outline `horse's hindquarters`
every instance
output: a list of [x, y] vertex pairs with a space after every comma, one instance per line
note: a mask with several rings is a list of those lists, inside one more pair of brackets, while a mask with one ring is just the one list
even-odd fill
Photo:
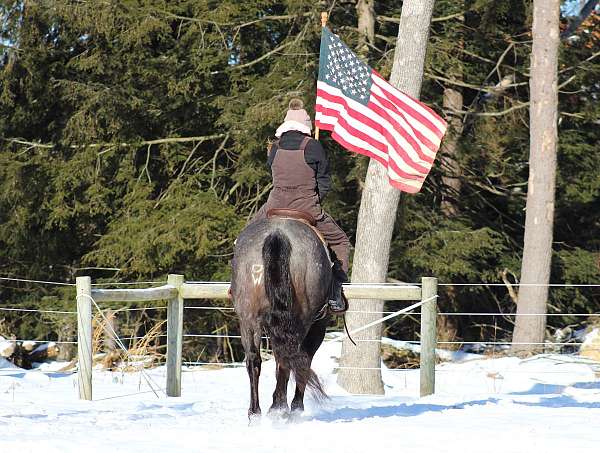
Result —
[[[290, 371], [294, 373], [297, 386], [293, 408], [302, 410], [304, 390], [307, 385], [321, 395], [325, 395], [318, 379], [310, 367], [314, 353], [323, 340], [324, 328], [313, 329], [315, 316], [327, 301], [332, 276], [329, 258], [320, 241], [310, 227], [294, 220], [268, 219], [255, 222], [242, 231], [236, 243], [233, 262], [232, 283], [232, 295], [235, 309], [240, 319], [240, 328], [243, 346], [246, 353], [246, 365], [250, 380], [251, 394], [250, 415], [261, 413], [258, 401], [258, 379], [260, 372], [260, 336], [263, 330], [267, 331], [277, 364], [277, 389], [274, 398], [273, 408], [282, 408], [286, 400], [287, 377]], [[307, 334], [315, 337], [309, 340]]]

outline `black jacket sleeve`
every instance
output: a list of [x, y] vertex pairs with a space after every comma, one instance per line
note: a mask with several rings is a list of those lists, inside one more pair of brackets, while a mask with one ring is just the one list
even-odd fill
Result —
[[326, 153], [319, 141], [313, 139], [309, 141], [305, 149], [305, 159], [308, 165], [315, 170], [315, 175], [317, 183], [317, 189], [320, 201], [323, 201], [331, 187], [331, 182], [329, 164]]
[[271, 168], [273, 161], [275, 157], [278, 146], [279, 141], [274, 141], [272, 144], [268, 154], [268, 158], [267, 161], [269, 168]]

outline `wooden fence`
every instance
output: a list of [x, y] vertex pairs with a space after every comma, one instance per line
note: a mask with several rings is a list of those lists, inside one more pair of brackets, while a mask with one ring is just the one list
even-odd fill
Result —
[[[92, 304], [99, 302], [121, 302], [168, 300], [167, 315], [167, 373], [166, 392], [168, 396], [175, 397], [181, 396], [181, 382], [184, 299], [228, 299], [229, 283], [185, 283], [183, 275], [170, 274], [166, 285], [147, 289], [102, 289], [92, 288], [90, 277], [76, 277], [78, 322], [79, 398], [87, 400], [92, 400]], [[435, 358], [437, 302], [437, 279], [432, 277], [423, 277], [421, 286], [401, 284], [344, 284], [344, 292], [349, 299], [371, 299], [421, 301], [420, 396], [433, 394], [435, 389]]]

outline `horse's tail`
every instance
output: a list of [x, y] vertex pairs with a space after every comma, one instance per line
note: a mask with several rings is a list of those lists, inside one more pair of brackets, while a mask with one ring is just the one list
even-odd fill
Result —
[[317, 376], [310, 368], [310, 361], [307, 353], [300, 348], [305, 335], [305, 327], [293, 307], [294, 299], [294, 293], [290, 269], [290, 259], [292, 246], [288, 238], [280, 230], [276, 230], [267, 236], [263, 244], [262, 253], [264, 268], [265, 291], [270, 304], [270, 311], [267, 323], [273, 349], [276, 359], [293, 372], [297, 383], [305, 383], [314, 393], [317, 398], [325, 398], [326, 395]]

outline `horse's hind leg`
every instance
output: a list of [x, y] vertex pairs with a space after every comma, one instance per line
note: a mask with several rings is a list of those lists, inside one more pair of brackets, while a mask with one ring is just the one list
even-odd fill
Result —
[[259, 401], [259, 397], [258, 388], [261, 369], [260, 344], [261, 340], [261, 330], [259, 326], [255, 325], [250, 325], [241, 321], [240, 325], [242, 341], [246, 356], [246, 366], [250, 382], [250, 406], [248, 412], [249, 418], [260, 415], [261, 411]]
[[279, 413], [286, 414], [289, 410], [287, 399], [287, 388], [290, 374], [290, 370], [282, 365], [279, 361], [276, 360], [276, 387], [273, 396], [273, 402], [271, 408], [269, 409], [269, 413]]
[[[313, 324], [310, 329], [302, 344], [302, 349], [308, 356], [308, 371], [310, 374], [310, 367], [314, 355], [323, 341], [328, 323], [329, 323], [329, 318], [328, 316]], [[298, 382], [297, 380], [295, 394], [291, 404], [291, 408], [292, 412], [305, 410], [303, 401], [307, 382]]]

